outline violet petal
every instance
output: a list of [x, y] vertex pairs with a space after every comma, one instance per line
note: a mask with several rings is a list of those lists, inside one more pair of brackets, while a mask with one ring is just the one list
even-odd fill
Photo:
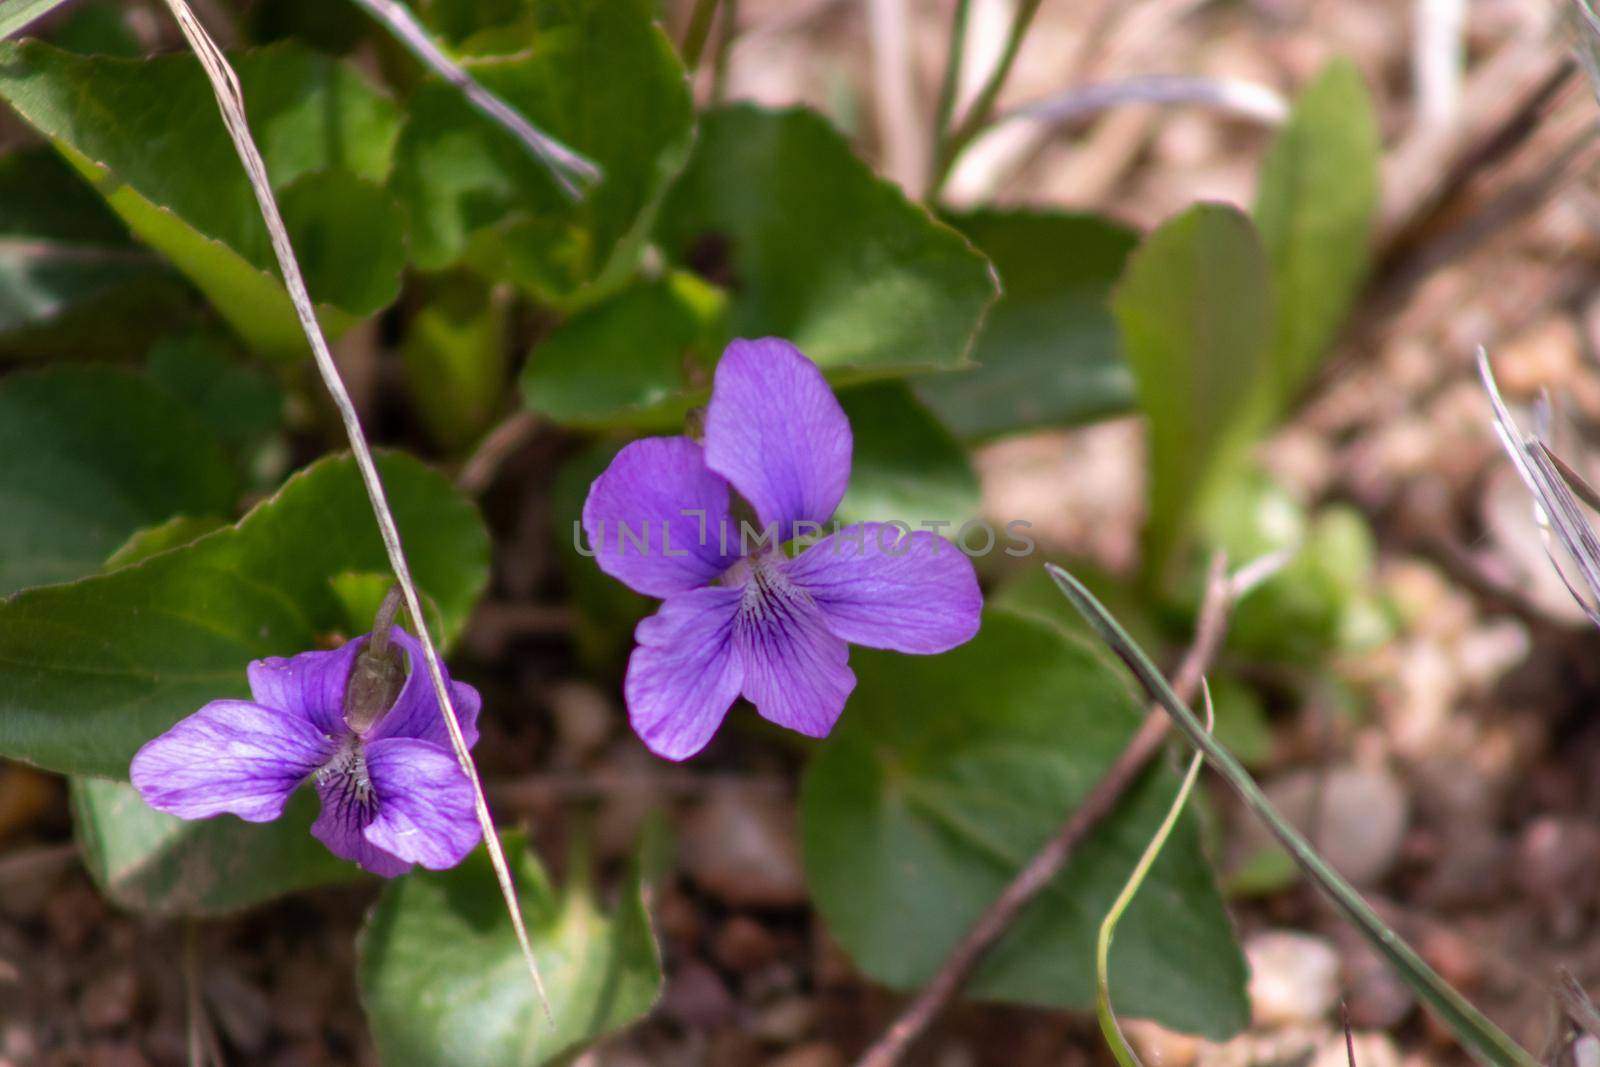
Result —
[[406, 738], [390, 738], [366, 744], [367, 768], [377, 800], [376, 816], [363, 829], [367, 843], [401, 859], [433, 870], [454, 867], [477, 845], [482, 833], [475, 814], [473, 790], [456, 757], [448, 749], [423, 741]]
[[743, 675], [733, 649], [733, 623], [744, 594], [738, 589], [712, 585], [669, 597], [655, 614], [639, 623], [635, 633], [637, 645], [629, 660], [624, 691], [634, 731], [654, 753], [669, 759], [682, 761], [706, 746], [740, 692]]
[[305, 718], [290, 712], [240, 700], [220, 700], [209, 703], [142, 747], [131, 762], [130, 777], [135, 787], [150, 807], [186, 819], [200, 819], [227, 812], [254, 823], [277, 819], [295, 788], [325, 760], [336, 743]]
[[636, 440], [623, 448], [591, 486], [583, 511], [583, 529], [601, 570], [641, 593], [662, 598], [706, 584], [732, 564], [738, 555], [738, 530], [728, 527], [729, 497], [727, 481], [707, 468], [702, 446], [685, 436]]
[[983, 602], [972, 562], [949, 541], [929, 531], [909, 532], [881, 522], [849, 527], [821, 540], [784, 565], [788, 578], [812, 597], [831, 631], [846, 642], [909, 653], [930, 654], [946, 651], [971, 639], [979, 629]]
[[377, 800], [363, 750], [357, 745], [345, 750], [336, 761], [318, 772], [316, 786], [321, 802], [321, 810], [310, 831], [335, 855], [356, 863], [365, 870], [383, 877], [395, 877], [409, 870], [413, 863], [392, 854], [368, 841], [364, 832], [377, 816]]
[[248, 663], [247, 676], [255, 702], [296, 715], [312, 723], [323, 733], [337, 735], [349, 732], [343, 721], [344, 694], [354, 659], [366, 640], [363, 635], [332, 651], [309, 651], [290, 657], [270, 657]]
[[763, 524], [778, 524], [781, 542], [796, 536], [795, 522], [827, 523], [844, 495], [850, 476], [853, 439], [848, 421], [819, 368], [790, 343], [774, 337], [758, 340], [736, 340], [729, 345], [715, 371], [713, 391], [706, 418], [706, 460], [711, 469], [722, 475], [755, 507]]
[[767, 573], [757, 573], [746, 587], [734, 630], [734, 645], [744, 670], [743, 693], [768, 720], [811, 737], [825, 737], [831, 730], [856, 682], [848, 663], [848, 645], [830, 630], [820, 610], [807, 594], [788, 581], [777, 564], [763, 563]]

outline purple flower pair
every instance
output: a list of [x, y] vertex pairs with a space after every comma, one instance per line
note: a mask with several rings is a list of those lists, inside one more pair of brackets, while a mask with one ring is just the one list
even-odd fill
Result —
[[[292, 793], [310, 777], [321, 797], [321, 811], [311, 830], [332, 852], [386, 878], [402, 874], [416, 864], [436, 870], [455, 866], [480, 840], [472, 787], [452, 751], [419, 641], [395, 627], [390, 638], [410, 663], [403, 684], [389, 709], [357, 719], [359, 731], [345, 720], [351, 673], [370, 635], [354, 639], [338, 649], [253, 661], [246, 672], [254, 700], [217, 699], [143, 746], [131, 762], [131, 780], [150, 807], [188, 820], [230, 813], [253, 823], [279, 818]], [[469, 746], [476, 743], [480, 696], [471, 686], [449, 681], [452, 702]]]
[[[779, 546], [814, 534], [833, 516], [850, 479], [853, 440], [848, 420], [818, 368], [786, 340], [733, 341], [717, 366], [701, 443], [688, 437], [647, 438], [627, 445], [592, 485], [583, 512], [583, 527], [601, 569], [638, 592], [665, 600], [656, 614], [640, 623], [626, 675], [625, 696], [633, 728], [651, 750], [669, 759], [684, 760], [706, 746], [736, 698], [745, 696], [765, 718], [811, 737], [828, 735], [856, 682], [848, 661], [848, 643], [918, 654], [941, 653], [970, 639], [978, 630], [983, 603], [971, 562], [947, 540], [931, 532], [869, 522], [841, 529], [791, 556]], [[760, 525], [734, 515], [737, 504], [752, 508]]]

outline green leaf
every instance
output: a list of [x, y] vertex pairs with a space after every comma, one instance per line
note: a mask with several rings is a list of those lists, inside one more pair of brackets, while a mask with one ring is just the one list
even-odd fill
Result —
[[[198, 62], [189, 54], [134, 60], [78, 56], [32, 41], [0, 45], [0, 95], [43, 135], [97, 188], [137, 238], [163, 254], [205, 294], [234, 329], [261, 354], [298, 359], [306, 345], [281, 282], [258, 208]], [[275, 190], [284, 194], [292, 238], [329, 332], [336, 333], [380, 307], [394, 292], [398, 219], [381, 185], [387, 178], [399, 121], [397, 108], [350, 67], [286, 44], [240, 55], [234, 59], [252, 126]], [[340, 172], [341, 177], [309, 177], [323, 171]]]
[[485, 851], [475, 851], [457, 869], [441, 872], [417, 872], [388, 884], [360, 937], [358, 975], [378, 1054], [388, 1067], [429, 1066], [448, 1063], [460, 1067], [530, 1067], [553, 1062], [591, 1040], [640, 1019], [654, 1003], [661, 985], [660, 961], [636, 871], [630, 876], [614, 914], [605, 915], [582, 883], [557, 890], [519, 836], [506, 835], [505, 842], [533, 948], [549, 995], [553, 1026], [537, 1002]]
[[639, 284], [566, 320], [536, 345], [523, 370], [520, 386], [529, 409], [565, 424], [586, 427], [628, 426], [657, 429], [679, 428], [688, 409], [705, 399], [713, 366], [719, 357], [711, 326], [725, 308], [722, 295], [693, 275], [679, 272], [659, 281]]
[[103, 570], [112, 571], [137, 563], [173, 548], [179, 547], [230, 524], [225, 519], [215, 516], [177, 515], [167, 521], [138, 530], [106, 559]]
[[425, 302], [409, 324], [401, 351], [412, 401], [433, 438], [449, 449], [461, 449], [475, 441], [501, 411], [507, 384], [508, 306], [507, 293], [497, 292], [469, 274], [454, 274], [431, 280]]
[[1133, 231], [1098, 216], [1027, 210], [989, 210], [949, 218], [992, 261], [1000, 276], [1002, 295], [984, 320], [971, 354], [978, 367], [962, 372], [917, 381], [917, 394], [963, 439], [981, 439], [1048, 426], [1071, 426], [1130, 410], [1134, 404], [1133, 381], [1119, 350], [1116, 327], [1109, 308], [1109, 295], [1137, 241]]
[[1278, 297], [1278, 312], [1272, 352], [1272, 370], [1277, 403], [1281, 408], [1294, 400], [1338, 331], [1365, 278], [1379, 199], [1380, 140], [1374, 107], [1357, 67], [1347, 59], [1335, 59], [1301, 92], [1265, 160], [1260, 175], [1255, 213]]
[[[122, 778], [137, 747], [212, 699], [246, 695], [245, 667], [253, 659], [308, 650], [343, 627], [343, 609], [330, 581], [342, 572], [386, 570], [387, 560], [354, 465], [347, 458], [328, 458], [298, 474], [235, 525], [121, 570], [63, 585], [26, 590], [0, 603], [0, 754], [61, 772]], [[446, 641], [458, 630], [487, 580], [488, 538], [476, 509], [441, 477], [401, 454], [382, 458], [380, 468], [417, 583], [439, 606]]]
[[898, 188], [878, 178], [823, 118], [805, 110], [772, 111], [740, 104], [704, 114], [694, 156], [663, 210], [658, 237], [671, 257], [732, 293], [728, 326], [733, 337], [783, 336], [792, 341], [837, 382], [963, 366], [970, 341], [997, 290], [991, 267], [961, 236], [906, 199]]
[[12, 376], [0, 381], [0, 454], [8, 457], [0, 473], [0, 596], [26, 587], [70, 580], [97, 572], [106, 558], [136, 531], [179, 514], [198, 516], [233, 513], [237, 488], [231, 465], [211, 430], [183, 406], [138, 376], [106, 367], [80, 366]]
[[8, 38], [18, 33], [29, 25], [64, 4], [68, 0], [6, 0], [0, 7], [0, 39]]
[[123, 225], [88, 185], [47, 146], [34, 146], [0, 156], [0, 346], [9, 351], [98, 352], [136, 348], [167, 323], [186, 298], [181, 281], [152, 253], [135, 245]]
[[[839, 522], [900, 521], [920, 530], [925, 522], [949, 522], [949, 528], [937, 531], [954, 541], [962, 524], [977, 514], [980, 501], [979, 482], [964, 449], [902, 382], [879, 382], [843, 390], [837, 395], [851, 426], [854, 442], [850, 485], [839, 507]], [[982, 549], [983, 534], [974, 532], [972, 548]]]
[[[802, 786], [802, 828], [810, 887], [829, 929], [867, 974], [897, 989], [924, 985], [972, 924], [1082, 800], [1136, 730], [1142, 714], [1125, 683], [1090, 647], [1042, 620], [989, 610], [977, 639], [939, 657], [915, 657], [865, 650], [851, 653], [858, 684], [839, 726], [810, 764]], [[1216, 1039], [1229, 1037], [1247, 1024], [1246, 968], [1200, 846], [1194, 819], [1184, 818], [1119, 929], [1113, 993], [1120, 1011]], [[1067, 868], [1022, 915], [981, 966], [967, 990], [977, 997], [1087, 1010], [1093, 1005], [1096, 928], [1165, 812], [1177, 780], [1165, 764], [1149, 772], [1080, 848]]]
[[1146, 575], [1161, 578], [1173, 552], [1190, 531], [1193, 512], [1240, 459], [1255, 433], [1264, 425], [1268, 347], [1272, 336], [1272, 288], [1261, 246], [1250, 220], [1232, 208], [1202, 203], [1166, 222], [1134, 252], [1112, 301], [1149, 433], [1150, 505], [1146, 531]]
[[85, 865], [105, 895], [119, 906], [160, 915], [225, 913], [297, 890], [358, 877], [359, 868], [331, 854], [309, 831], [319, 806], [315, 792], [306, 788], [293, 797], [284, 815], [274, 823], [254, 824], [229, 816], [191, 822], [150, 809], [130, 784], [90, 778], [73, 778], [70, 783], [75, 830]]
[[287, 399], [280, 383], [258, 369], [236, 361], [220, 340], [200, 332], [164, 338], [151, 349], [145, 375], [160, 388], [181, 401], [208, 424], [230, 452], [251, 485], [276, 484], [286, 455], [279, 436], [283, 426]]
[[414, 95], [398, 150], [392, 186], [410, 216], [413, 260], [424, 269], [441, 269], [469, 260], [547, 300], [558, 303], [591, 286], [587, 300], [616, 288], [634, 268], [665, 186], [681, 167], [692, 135], [693, 111], [686, 78], [669, 41], [654, 22], [655, 5], [645, 0], [535, 0], [523, 53], [466, 60], [465, 69], [546, 133], [598, 163], [605, 176], [580, 204], [571, 203], [520, 141], [476, 112], [453, 86], [430, 81]]

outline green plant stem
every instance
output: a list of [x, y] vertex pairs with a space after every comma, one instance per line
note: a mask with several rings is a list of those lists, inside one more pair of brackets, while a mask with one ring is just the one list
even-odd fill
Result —
[[961, 121], [947, 137], [940, 136], [942, 146], [936, 158], [930, 185], [929, 199], [936, 197], [948, 176], [955, 161], [988, 122], [999, 94], [1013, 66], [1029, 27], [1043, 0], [1021, 0], [1012, 21], [1001, 57], [968, 107]]
[[708, 40], [719, 0], [696, 0], [690, 19], [685, 31], [680, 51], [683, 63], [691, 75], [697, 70]]
[[1497, 1067], [1536, 1067], [1538, 1061], [1471, 1005], [1458, 991], [1443, 980], [1392, 928], [1388, 927], [1359, 893], [1333, 869], [1281, 815], [1238, 761], [1206, 731], [1190, 709], [1180, 700], [1151, 661], [1091, 593], [1068, 572], [1048, 563], [1047, 571], [1079, 613], [1126, 664], [1152, 698], [1164, 708], [1178, 729], [1274, 834], [1306, 874], [1402, 976], [1466, 1047]]
[[944, 146], [949, 134], [964, 58], [966, 37], [970, 18], [971, 0], [958, 0], [953, 16], [943, 75], [937, 100], [932, 149], [929, 170], [930, 175], [937, 175]]
[[[1116, 927], [1127, 908], [1133, 900], [1181, 817], [1204, 760], [1204, 754], [1197, 750], [1162, 822], [1142, 853], [1136, 866], [1103, 920], [1098, 933], [1096, 949], [1096, 1015], [1103, 1034], [1120, 1067], [1143, 1067], [1142, 1063], [1127, 1041], [1111, 1004], [1109, 986], [1109, 967], [1110, 951]], [[1209, 711], [1211, 703], [1207, 692], [1208, 721], [1213, 717]]]

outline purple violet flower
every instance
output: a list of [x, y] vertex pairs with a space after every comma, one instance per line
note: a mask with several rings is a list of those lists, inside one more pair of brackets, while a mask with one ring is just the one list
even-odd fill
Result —
[[[390, 641], [404, 653], [410, 667], [391, 707], [373, 709], [359, 732], [347, 720], [347, 698], [352, 670], [371, 635], [355, 638], [338, 649], [251, 661], [246, 672], [254, 700], [214, 700], [143, 746], [132, 760], [130, 780], [150, 807], [186, 819], [201, 819], [227, 812], [253, 823], [280, 817], [293, 791], [312, 777], [323, 806], [311, 832], [334, 853], [386, 878], [405, 873], [414, 864], [438, 870], [457, 865], [481, 839], [472, 789], [452, 750], [418, 640], [394, 627]], [[480, 696], [472, 686], [449, 681], [453, 704], [469, 747], [476, 743]]]
[[[847, 660], [849, 643], [918, 654], [940, 653], [970, 640], [979, 628], [982, 600], [971, 561], [950, 542], [926, 529], [910, 532], [891, 523], [864, 523], [838, 530], [790, 558], [780, 544], [819, 533], [844, 495], [851, 469], [852, 436], [848, 421], [819, 369], [786, 340], [734, 340], [717, 365], [702, 445], [689, 437], [646, 438], [625, 446], [590, 488], [582, 523], [601, 569], [640, 593], [665, 600], [656, 614], [638, 624], [624, 685], [632, 727], [652, 752], [675, 761], [694, 755], [709, 742], [735, 699], [743, 694], [764, 718], [812, 737], [828, 735], [856, 682]], [[751, 545], [732, 509], [733, 490], [775, 536]]]

